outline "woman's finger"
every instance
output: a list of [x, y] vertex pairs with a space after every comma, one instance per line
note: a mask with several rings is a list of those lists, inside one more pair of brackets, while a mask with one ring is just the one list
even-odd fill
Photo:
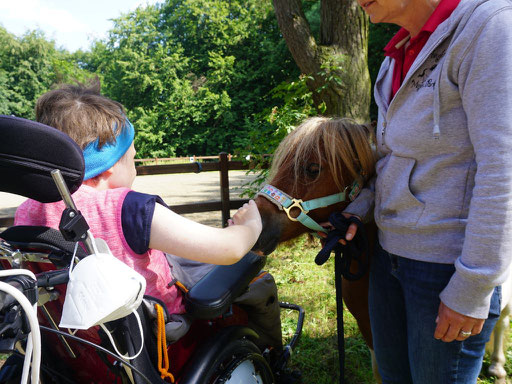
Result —
[[346, 233], [345, 239], [348, 241], [352, 240], [355, 236], [358, 228], [356, 224], [355, 223], [351, 223], [353, 224], [350, 224], [348, 229]]

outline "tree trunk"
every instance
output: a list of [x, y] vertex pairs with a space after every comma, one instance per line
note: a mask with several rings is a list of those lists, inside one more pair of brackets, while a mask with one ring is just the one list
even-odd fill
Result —
[[308, 87], [313, 93], [313, 99], [317, 109], [325, 115], [351, 117], [361, 121], [367, 121], [369, 117], [370, 93], [370, 81], [367, 62], [368, 20], [366, 16], [355, 0], [321, 0], [321, 24], [320, 41], [317, 43], [312, 35], [308, 22], [303, 12], [301, 0], [273, 0], [274, 7], [278, 24], [292, 56], [302, 73], [308, 75]]

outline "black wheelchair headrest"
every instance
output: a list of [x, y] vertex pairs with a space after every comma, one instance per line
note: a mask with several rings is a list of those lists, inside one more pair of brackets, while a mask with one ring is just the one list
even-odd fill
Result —
[[75, 192], [81, 184], [84, 176], [84, 163], [82, 150], [70, 137], [54, 128], [29, 120], [12, 116], [0, 115], [0, 191], [21, 195], [44, 203], [62, 200], [50, 172], [55, 169], [60, 170], [71, 193]]

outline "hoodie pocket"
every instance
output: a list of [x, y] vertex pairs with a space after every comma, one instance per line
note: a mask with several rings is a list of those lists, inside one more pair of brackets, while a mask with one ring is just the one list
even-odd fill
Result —
[[390, 155], [387, 164], [385, 164], [378, 177], [376, 183], [376, 198], [375, 215], [377, 222], [384, 225], [399, 226], [406, 226], [415, 227], [425, 208], [425, 204], [416, 198], [410, 189], [410, 180], [412, 172], [416, 162], [415, 159]]

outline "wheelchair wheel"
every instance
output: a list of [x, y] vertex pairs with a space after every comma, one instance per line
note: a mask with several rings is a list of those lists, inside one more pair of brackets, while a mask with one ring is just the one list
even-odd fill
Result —
[[258, 347], [252, 342], [246, 339], [241, 339], [233, 341], [224, 348], [213, 363], [211, 367], [211, 375], [206, 382], [213, 384], [270, 384], [274, 383], [273, 375], [270, 367], [267, 362], [263, 357]]

